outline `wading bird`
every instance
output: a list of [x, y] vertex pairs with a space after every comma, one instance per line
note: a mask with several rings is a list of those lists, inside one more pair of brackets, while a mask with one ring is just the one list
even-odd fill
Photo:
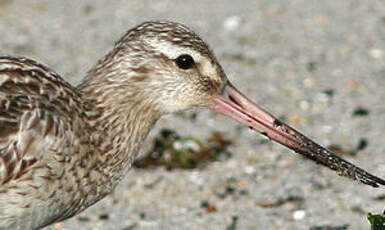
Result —
[[109, 194], [128, 171], [143, 141], [158, 119], [165, 114], [194, 108], [209, 109], [225, 115], [314, 161], [336, 171], [341, 175], [374, 187], [385, 185], [385, 181], [344, 160], [330, 151], [322, 147], [279, 120], [255, 104], [235, 88], [229, 81], [207, 44], [186, 26], [172, 22], [146, 22], [131, 29], [118, 41], [112, 51], [102, 58], [89, 72], [81, 84], [75, 87], [63, 80], [58, 74], [41, 64], [26, 58], [18, 58], [6, 56], [0, 57], [0, 229], [37, 229], [69, 218], [79, 213]]

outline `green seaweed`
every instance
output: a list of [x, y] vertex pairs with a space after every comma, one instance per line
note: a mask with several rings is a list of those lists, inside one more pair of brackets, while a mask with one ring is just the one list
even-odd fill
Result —
[[230, 140], [226, 138], [219, 132], [213, 132], [207, 141], [203, 141], [198, 138], [192, 137], [180, 137], [175, 131], [168, 129], [162, 129], [155, 139], [151, 151], [145, 155], [146, 156], [134, 162], [134, 167], [139, 168], [151, 168], [163, 166], [170, 170], [177, 168], [182, 169], [192, 169], [205, 166], [208, 162], [217, 160], [224, 157], [227, 158], [232, 155], [227, 150], [228, 146], [232, 144]]
[[371, 225], [371, 230], [384, 230], [385, 228], [385, 215], [383, 214], [374, 214], [368, 213], [367, 217]]

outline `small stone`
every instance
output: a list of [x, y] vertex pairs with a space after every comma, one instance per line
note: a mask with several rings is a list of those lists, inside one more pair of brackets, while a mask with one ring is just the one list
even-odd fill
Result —
[[245, 170], [244, 170], [246, 174], [250, 174], [248, 175], [255, 173], [256, 170], [255, 169], [253, 166], [249, 166], [245, 167]]
[[179, 141], [175, 141], [173, 144], [173, 148], [178, 151], [182, 150], [183, 146], [183, 144]]
[[229, 31], [233, 31], [237, 29], [240, 23], [241, 19], [239, 16], [232, 16], [225, 19], [224, 24], [224, 28]]
[[196, 152], [200, 151], [201, 149], [199, 145], [196, 141], [192, 140], [188, 140], [183, 143], [184, 150], [185, 149], [190, 149]]
[[297, 210], [293, 212], [293, 216], [294, 220], [302, 220], [306, 215], [306, 214], [305, 210]]
[[299, 104], [300, 108], [305, 111], [309, 109], [309, 102], [305, 100], [301, 100]]
[[371, 49], [369, 52], [370, 56], [375, 59], [382, 59], [383, 55], [384, 55], [384, 51], [380, 49]]

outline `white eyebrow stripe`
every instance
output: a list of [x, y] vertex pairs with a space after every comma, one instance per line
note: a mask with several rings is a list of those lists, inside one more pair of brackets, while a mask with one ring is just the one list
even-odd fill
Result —
[[202, 59], [202, 55], [198, 52], [188, 47], [180, 46], [164, 40], [160, 40], [156, 38], [152, 38], [152, 39], [145, 40], [147, 44], [152, 47], [152, 49], [156, 52], [158, 52], [170, 58], [171, 59], [175, 59], [179, 56], [183, 54], [187, 54], [191, 55], [194, 59], [195, 61], [199, 61]]
[[166, 56], [170, 59], [173, 60], [177, 58], [179, 56], [185, 54], [191, 55], [196, 63], [198, 63], [200, 68], [199, 69], [202, 75], [208, 76], [212, 77], [217, 75], [217, 69], [213, 66], [209, 57], [204, 56], [197, 51], [190, 48], [189, 47], [179, 46], [170, 42], [164, 40], [160, 40], [156, 38], [146, 40], [149, 46], [151, 46], [154, 51], [162, 54]]

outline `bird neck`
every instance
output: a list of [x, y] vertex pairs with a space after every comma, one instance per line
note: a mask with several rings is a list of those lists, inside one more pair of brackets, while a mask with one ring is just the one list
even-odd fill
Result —
[[[109, 174], [112, 180], [119, 181], [124, 174], [128, 171], [138, 153], [140, 147], [151, 129], [162, 114], [151, 102], [151, 99], [146, 96], [142, 91], [140, 82], [134, 81], [128, 84], [123, 85], [110, 81], [106, 81], [106, 77], [101, 75], [106, 72], [91, 71], [85, 81], [77, 87], [82, 93], [82, 97], [84, 104], [86, 119], [91, 131], [90, 134], [90, 144], [92, 151], [98, 155], [100, 164], [98, 168]], [[113, 80], [113, 77], [108, 78]]]

